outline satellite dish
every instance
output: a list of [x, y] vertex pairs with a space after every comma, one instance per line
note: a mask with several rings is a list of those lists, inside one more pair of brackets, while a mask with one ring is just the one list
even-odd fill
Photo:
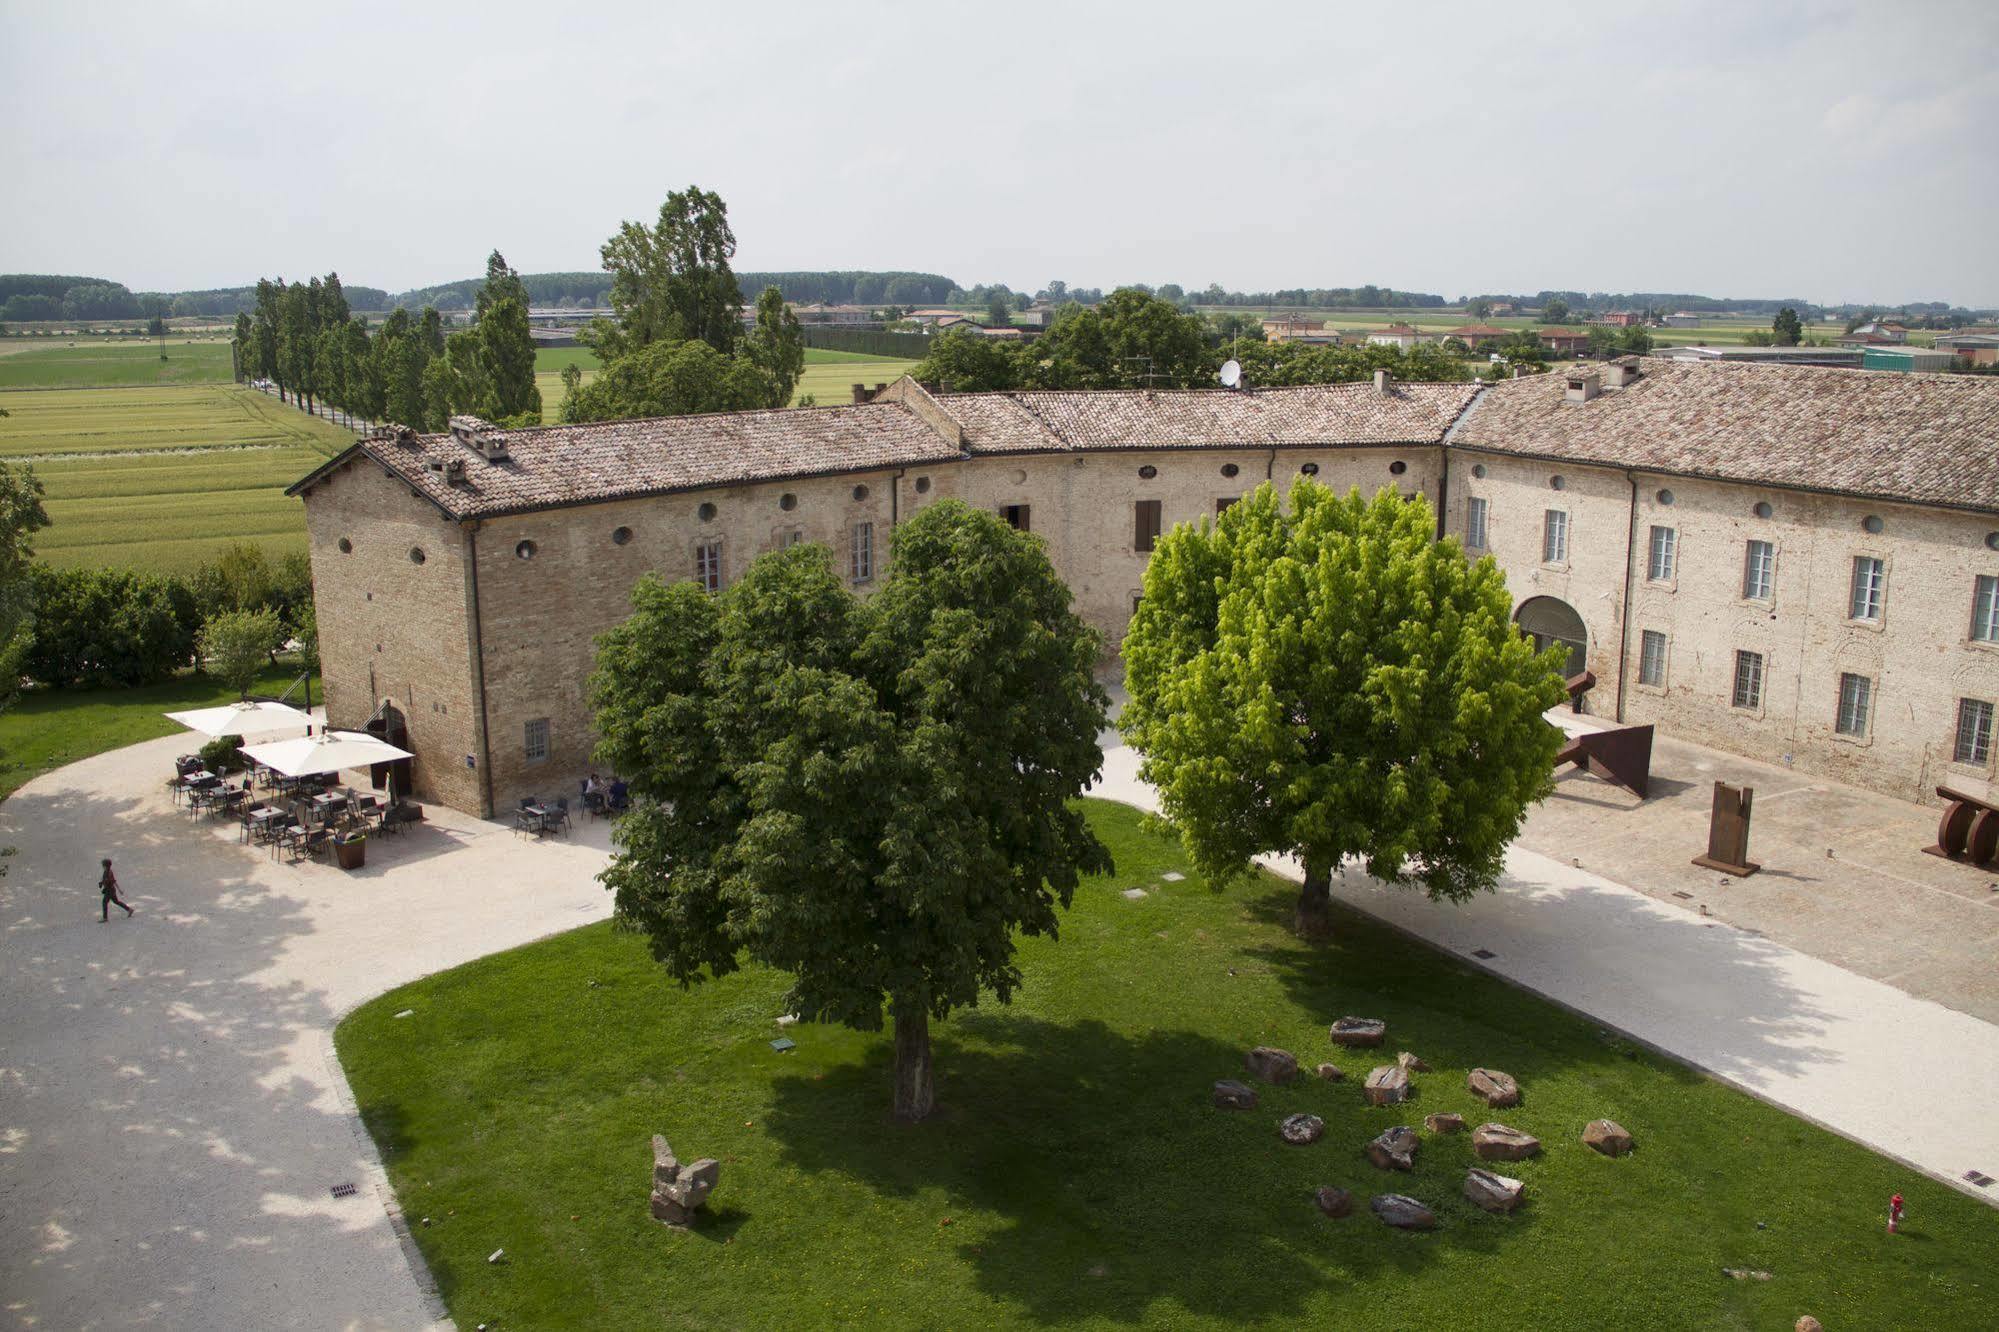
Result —
[[1224, 388], [1233, 389], [1239, 386], [1242, 374], [1241, 367], [1238, 361], [1230, 359], [1220, 367], [1219, 376], [1220, 383]]

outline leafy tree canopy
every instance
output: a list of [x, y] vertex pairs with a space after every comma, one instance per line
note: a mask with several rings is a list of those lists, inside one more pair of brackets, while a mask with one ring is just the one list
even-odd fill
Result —
[[31, 570], [33, 533], [50, 525], [43, 506], [43, 486], [30, 467], [15, 467], [0, 463], [0, 709], [15, 698], [33, 636], [35, 591]]
[[717, 596], [647, 576], [634, 591], [632, 617], [602, 637], [591, 687], [602, 761], [627, 776], [638, 802], [613, 833], [618, 849], [603, 878], [616, 895], [617, 922], [648, 936], [653, 953], [683, 985], [736, 970], [746, 958], [792, 973], [788, 1006], [803, 1017], [871, 1031], [895, 1024], [897, 1117], [921, 1119], [933, 1106], [928, 1023], [989, 993], [1006, 1003], [1022, 979], [1013, 957], [1016, 933], [1053, 935], [1082, 873], [1109, 871], [1111, 859], [1070, 803], [1097, 774], [1107, 698], [1091, 677], [1097, 646], [1038, 542], [992, 515], [948, 500], [925, 508], [895, 532], [893, 569], [877, 596], [862, 602], [833, 574], [825, 548], [801, 545], [761, 556], [740, 583]]
[[595, 380], [569, 390], [562, 408], [564, 421], [578, 422], [744, 410], [770, 406], [771, 380], [752, 362], [720, 353], [703, 341], [659, 341], [608, 362]]
[[272, 610], [245, 611], [224, 611], [209, 620], [202, 628], [198, 643], [200, 654], [219, 677], [244, 696], [270, 659], [270, 655], [284, 640], [283, 624]]
[[1784, 307], [1773, 317], [1772, 330], [1773, 338], [1776, 345], [1785, 346], [1796, 346], [1802, 341], [1804, 335], [1802, 322], [1796, 310], [1790, 307]]
[[604, 269], [611, 274], [611, 303], [616, 313], [613, 321], [594, 321], [587, 338], [606, 362], [662, 341], [699, 340], [721, 353], [732, 352], [740, 335], [743, 295], [730, 265], [737, 244], [720, 195], [692, 186], [669, 194], [653, 227], [628, 221], [600, 248]]
[[1120, 724], [1203, 873], [1223, 877], [1239, 873], [1261, 852], [1293, 852], [1306, 866], [1297, 924], [1306, 933], [1326, 928], [1331, 872], [1350, 856], [1387, 883], [1421, 883], [1433, 898], [1461, 900], [1493, 886], [1528, 805], [1546, 795], [1561, 733], [1540, 715], [1564, 697], [1556, 653], [1538, 655], [1513, 626], [1503, 575], [1489, 558], [1471, 564], [1454, 540], [1436, 542], [1430, 506], [1384, 489], [1371, 501], [1300, 479], [1284, 503], [1270, 484], [1229, 508], [1214, 525], [1180, 526], [1158, 542], [1124, 648], [1129, 696]]

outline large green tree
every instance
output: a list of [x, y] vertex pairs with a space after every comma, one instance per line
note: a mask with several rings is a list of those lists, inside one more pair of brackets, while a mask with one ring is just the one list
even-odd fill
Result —
[[31, 571], [33, 533], [50, 525], [43, 504], [43, 486], [30, 467], [14, 467], [0, 463], [0, 709], [14, 700], [33, 639], [35, 592]]
[[985, 337], [973, 330], [956, 327], [931, 339], [925, 358], [909, 372], [921, 383], [938, 384], [951, 391], [977, 392], [1012, 390], [1023, 387], [1026, 360], [1022, 353], [1023, 345]]
[[1082, 873], [1110, 871], [1110, 859], [1071, 803], [1099, 772], [1106, 699], [1090, 673], [1098, 647], [1039, 543], [985, 512], [948, 500], [923, 510], [895, 532], [893, 570], [875, 597], [860, 601], [832, 571], [825, 548], [803, 545], [764, 555], [721, 596], [647, 576], [634, 591], [632, 617], [602, 637], [591, 689], [603, 762], [626, 775], [638, 800], [613, 833], [617, 851], [603, 878], [616, 895], [616, 921], [648, 936], [652, 952], [683, 985], [736, 970], [747, 958], [793, 974], [787, 1005], [803, 1018], [872, 1031], [894, 1024], [895, 1115], [920, 1120], [934, 1107], [928, 1024], [990, 992], [1004, 1004], [1023, 979], [1013, 957], [1017, 933], [1053, 935]]
[[216, 615], [204, 624], [199, 634], [198, 649], [202, 658], [222, 680], [239, 691], [239, 697], [247, 697], [247, 690], [270, 660], [271, 654], [284, 638], [284, 626], [275, 610], [232, 610]]
[[1772, 332], [1775, 345], [1784, 346], [1796, 346], [1802, 341], [1804, 334], [1802, 322], [1795, 308], [1787, 306], [1781, 308], [1773, 319]]
[[1545, 796], [1561, 733], [1541, 716], [1565, 696], [1555, 654], [1539, 655], [1513, 625], [1503, 575], [1489, 558], [1469, 563], [1455, 540], [1436, 541], [1429, 504], [1384, 489], [1371, 501], [1301, 479], [1284, 502], [1268, 483], [1209, 525], [1179, 527], [1158, 542], [1124, 648], [1129, 701], [1119, 722], [1197, 865], [1217, 879], [1240, 873], [1258, 853], [1292, 852], [1305, 866], [1296, 924], [1306, 934], [1328, 928], [1330, 873], [1351, 856], [1386, 883], [1422, 883], [1433, 898], [1460, 900], [1493, 886], [1528, 805]]
[[700, 340], [722, 353], [731, 353], [741, 332], [742, 293], [730, 264], [737, 245], [720, 195], [691, 186], [687, 190], [670, 192], [653, 227], [628, 220], [601, 248], [602, 267], [612, 275], [611, 300], [616, 319], [594, 323], [587, 339], [606, 362], [660, 341]]
[[805, 351], [801, 326], [778, 287], [768, 285], [758, 298], [755, 325], [742, 340], [737, 352], [737, 358], [750, 364], [762, 375], [768, 385], [763, 406], [775, 408], [789, 405], [794, 390], [803, 373]]
[[702, 341], [688, 340], [656, 343], [607, 363], [594, 381], [569, 388], [561, 408], [564, 422], [583, 422], [757, 409], [770, 406], [771, 384], [762, 371], [748, 360], [719, 353]]
[[1049, 330], [1029, 346], [1027, 377], [1033, 387], [1057, 389], [1131, 387], [1184, 388], [1213, 383], [1206, 327], [1199, 316], [1183, 313], [1171, 303], [1134, 288], [1122, 288], [1096, 307], [1065, 306]]

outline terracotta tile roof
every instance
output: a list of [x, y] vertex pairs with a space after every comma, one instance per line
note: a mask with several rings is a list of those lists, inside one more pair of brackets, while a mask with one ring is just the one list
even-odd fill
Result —
[[1372, 381], [1233, 392], [1225, 390], [1108, 390], [939, 395], [935, 400], [961, 424], [971, 453], [991, 453], [1215, 447], [1324, 446], [1439, 442], [1475, 394], [1477, 386], [1467, 383], [1393, 383], [1385, 394]]
[[1999, 512], [1999, 379], [1942, 374], [1913, 374], [1729, 362], [1680, 362], [1647, 357], [1639, 380], [1579, 405], [1565, 402], [1565, 374], [1553, 373], [1500, 382], [1487, 391], [1451, 437], [1454, 445], [1647, 470]]
[[[755, 411], [507, 430], [507, 457], [492, 463], [449, 433], [412, 436], [407, 443], [376, 437], [366, 439], [289, 489], [296, 494], [330, 468], [351, 460], [357, 452], [383, 465], [454, 518], [468, 518], [737, 483], [956, 460], [963, 453], [902, 405], [884, 403], [826, 408]], [[426, 465], [433, 460], [463, 462], [463, 479], [455, 484]]]
[[1504, 328], [1487, 324], [1469, 324], [1443, 331], [1441, 336], [1478, 337], [1504, 337], [1510, 331]]

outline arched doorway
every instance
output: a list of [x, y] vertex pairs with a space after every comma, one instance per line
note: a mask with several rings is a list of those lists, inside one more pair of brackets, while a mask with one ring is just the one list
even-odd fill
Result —
[[1557, 644], [1567, 647], [1569, 655], [1565, 675], [1572, 678], [1586, 670], [1588, 637], [1585, 625], [1577, 611], [1562, 599], [1549, 596], [1537, 596], [1524, 601], [1516, 612], [1515, 619], [1520, 630], [1532, 640], [1539, 651]]
[[[365, 725], [365, 730], [384, 742], [406, 750], [410, 749], [405, 715], [386, 697], [380, 703], [375, 715]], [[371, 766], [370, 779], [371, 787], [380, 791], [388, 780], [393, 779], [393, 793], [398, 798], [406, 798], [411, 794], [412, 760], [404, 759]]]

